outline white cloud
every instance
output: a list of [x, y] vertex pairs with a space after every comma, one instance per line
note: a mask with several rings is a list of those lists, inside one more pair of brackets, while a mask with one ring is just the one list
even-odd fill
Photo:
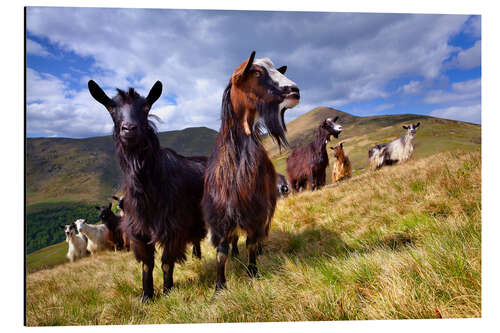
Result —
[[478, 40], [471, 48], [460, 51], [457, 55], [454, 61], [454, 66], [463, 69], [470, 69], [481, 66], [481, 40]]
[[443, 104], [443, 106], [431, 111], [430, 115], [438, 117], [477, 123], [481, 123], [481, 79], [476, 79], [454, 83], [452, 85], [450, 91], [438, 90], [432, 91], [425, 97], [424, 102], [431, 104]]
[[48, 51], [41, 45], [35, 41], [32, 40], [28, 38], [26, 40], [26, 53], [41, 56], [50, 56], [50, 52]]
[[[160, 130], [178, 129], [190, 126], [205, 126], [218, 129], [222, 92], [235, 68], [256, 48], [257, 57], [270, 57], [277, 66], [288, 64], [287, 76], [299, 84], [302, 100], [298, 107], [287, 112], [287, 120], [300, 115], [317, 106], [329, 106], [337, 108], [378, 98], [388, 98], [392, 94], [386, 87], [389, 82], [402, 76], [415, 76], [434, 81], [442, 75], [444, 60], [449, 58], [458, 49], [448, 44], [449, 38], [464, 28], [469, 16], [452, 15], [353, 14], [347, 13], [238, 12], [84, 8], [55, 8], [29, 7], [27, 11], [27, 29], [30, 34], [48, 39], [55, 47], [94, 60], [86, 75], [72, 71], [72, 77], [78, 77], [83, 85], [91, 78], [111, 92], [114, 87], [124, 88], [132, 86], [145, 95], [156, 80], [162, 80], [165, 92], [152, 111], [163, 119]], [[84, 104], [94, 110], [98, 107], [86, 90], [71, 92], [62, 77], [58, 80], [39, 73], [46, 84], [46, 94], [58, 100], [39, 103], [37, 112], [51, 114], [55, 103], [65, 112], [75, 112], [75, 120], [80, 128], [89, 128], [89, 135], [101, 130], [101, 134], [109, 134], [108, 127], [101, 125], [94, 126], [93, 120], [103, 122], [106, 115], [96, 118], [79, 116]], [[60, 133], [48, 122], [39, 124], [38, 131], [52, 131], [61, 135], [70, 135], [69, 129]], [[77, 108], [75, 102], [82, 106]]]
[[416, 81], [412, 80], [407, 84], [402, 87], [402, 89], [403, 93], [408, 94], [416, 94], [422, 91], [422, 82], [420, 81]]
[[112, 129], [112, 121], [107, 111], [100, 105], [91, 100], [89, 94], [86, 90], [70, 93], [64, 82], [53, 76], [48, 74], [40, 73], [30, 68], [27, 68], [27, 127], [28, 133], [39, 136], [51, 136], [80, 137], [110, 134]]
[[456, 120], [465, 121], [475, 123], [481, 123], [481, 105], [476, 103], [475, 105], [463, 106], [453, 106], [445, 108], [436, 109], [431, 112], [430, 115], [437, 117]]
[[424, 102], [430, 104], [454, 103], [461, 102], [471, 100], [476, 100], [481, 98], [481, 79], [474, 79], [470, 80], [461, 82], [453, 83], [451, 87], [451, 91], [439, 90], [434, 90], [430, 91], [424, 99]]
[[375, 107], [374, 110], [376, 112], [378, 112], [391, 109], [394, 108], [395, 104], [391, 103], [387, 104], [382, 104]]

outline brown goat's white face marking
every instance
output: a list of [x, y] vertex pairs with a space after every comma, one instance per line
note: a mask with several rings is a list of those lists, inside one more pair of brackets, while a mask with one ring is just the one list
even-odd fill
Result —
[[[272, 62], [269, 58], [260, 58], [254, 60], [253, 64], [263, 67], [267, 72], [270, 78], [278, 87], [283, 88], [287, 87], [295, 89], [299, 89], [298, 88], [297, 84], [288, 78], [277, 70]], [[292, 91], [279, 106], [280, 112], [284, 108], [292, 108], [296, 106], [299, 102], [299, 96], [296, 92]]]
[[339, 123], [335, 123], [331, 118], [328, 118], [327, 120], [331, 125], [335, 131], [339, 132], [339, 133], [343, 131], [343, 127]]

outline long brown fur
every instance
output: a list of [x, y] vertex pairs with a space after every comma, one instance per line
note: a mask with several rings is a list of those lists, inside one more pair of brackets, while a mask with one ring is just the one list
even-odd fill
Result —
[[267, 71], [260, 66], [253, 65], [254, 51], [250, 58], [239, 66], [234, 72], [230, 81], [223, 94], [220, 129], [216, 139], [214, 148], [206, 169], [202, 206], [204, 218], [210, 230], [212, 243], [217, 249], [217, 271], [216, 292], [226, 286], [225, 266], [230, 244], [235, 242], [240, 231], [247, 235], [246, 243], [249, 255], [248, 273], [254, 277], [257, 273], [256, 259], [258, 244], [267, 237], [277, 198], [275, 169], [260, 140], [260, 130], [254, 125], [257, 114], [262, 118], [269, 133], [279, 144], [286, 143], [283, 127], [280, 122], [278, 106], [291, 94], [299, 98], [297, 86], [283, 88], [272, 86], [266, 76]]
[[334, 147], [330, 147], [333, 151], [332, 175], [332, 183], [334, 183], [351, 177], [351, 163], [349, 159], [345, 154], [343, 147], [343, 143], [341, 143]]

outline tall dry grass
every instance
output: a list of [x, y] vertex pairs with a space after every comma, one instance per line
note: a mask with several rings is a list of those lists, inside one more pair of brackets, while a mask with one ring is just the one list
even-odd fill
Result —
[[[445, 153], [360, 175], [338, 185], [327, 187], [320, 191], [299, 193], [279, 202], [272, 224], [270, 237], [264, 248], [265, 254], [258, 259], [261, 276], [254, 280], [248, 278], [245, 269], [246, 251], [241, 251], [240, 257], [229, 261], [227, 271], [228, 289], [211, 302], [215, 277], [215, 252], [206, 241], [202, 246], [203, 260], [190, 259], [174, 271], [175, 289], [167, 296], [159, 296], [152, 302], [143, 305], [139, 300], [141, 281], [140, 268], [130, 253], [103, 253], [93, 257], [27, 275], [27, 325], [75, 325], [206, 322], [279, 321], [481, 317], [481, 153]], [[160, 293], [162, 282], [160, 264], [157, 259], [154, 277], [156, 290]], [[245, 248], [242, 240], [239, 248]]]

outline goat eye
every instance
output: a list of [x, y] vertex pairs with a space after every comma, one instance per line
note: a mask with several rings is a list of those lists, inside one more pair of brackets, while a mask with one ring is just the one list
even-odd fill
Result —
[[261, 76], [261, 73], [257, 71], [256, 71], [254, 75], [256, 76], [254, 77], [258, 77], [257, 78]]

